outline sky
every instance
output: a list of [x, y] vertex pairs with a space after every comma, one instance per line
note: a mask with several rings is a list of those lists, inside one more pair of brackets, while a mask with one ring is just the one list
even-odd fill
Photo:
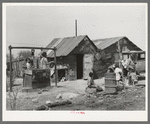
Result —
[[[54, 38], [58, 38], [69, 37], [75, 36], [75, 20], [77, 20], [77, 35], [88, 35], [91, 40], [106, 38], [116, 37], [121, 36], [125, 36], [143, 50], [146, 50], [147, 34], [147, 17], [146, 4], [97, 4], [67, 4], [63, 4], [33, 4], [27, 5], [23, 4], [17, 5], [12, 5], [6, 6], [6, 53], [9, 53], [8, 47], [9, 45], [14, 46], [21, 46], [46, 47]], [[12, 54], [16, 57], [19, 50], [13, 50]], [[39, 50], [36, 50], [35, 54], [38, 54]]]

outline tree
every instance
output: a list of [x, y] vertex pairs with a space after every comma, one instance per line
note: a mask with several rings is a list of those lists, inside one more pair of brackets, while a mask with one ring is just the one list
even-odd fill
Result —
[[18, 53], [18, 57], [21, 58], [27, 58], [32, 56], [31, 53], [31, 51], [21, 51]]

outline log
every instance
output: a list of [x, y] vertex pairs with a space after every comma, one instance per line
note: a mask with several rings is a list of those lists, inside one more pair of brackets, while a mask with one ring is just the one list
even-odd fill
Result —
[[48, 106], [48, 108], [50, 108], [63, 105], [72, 104], [72, 102], [68, 100], [63, 101], [58, 102], [50, 103], [43, 105], [40, 106], [35, 108], [34, 110], [46, 110]]

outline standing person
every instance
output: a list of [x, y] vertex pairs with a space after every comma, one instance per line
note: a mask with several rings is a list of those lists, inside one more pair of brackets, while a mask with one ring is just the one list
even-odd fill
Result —
[[132, 58], [133, 58], [132, 55], [129, 55], [128, 59], [125, 61], [125, 64], [128, 72], [130, 72], [130, 71], [135, 69], [135, 65]]
[[42, 57], [40, 61], [41, 69], [45, 69], [49, 68], [49, 64], [47, 59], [47, 55], [46, 52], [43, 52], [42, 55]]
[[26, 65], [27, 69], [30, 69], [31, 67], [31, 62], [30, 58], [27, 58], [26, 61]]

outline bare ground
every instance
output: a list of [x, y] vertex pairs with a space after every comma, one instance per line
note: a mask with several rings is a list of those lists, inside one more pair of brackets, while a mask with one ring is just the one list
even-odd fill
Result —
[[[54, 82], [51, 87], [50, 87], [39, 89], [32, 90], [32, 92], [22, 92], [22, 84], [23, 80], [21, 78], [17, 78], [14, 83], [13, 89], [16, 93], [17, 88], [18, 89], [18, 93], [16, 103], [16, 110], [32, 110], [36, 107], [46, 104], [46, 101], [50, 101], [52, 102], [60, 100], [59, 101], [66, 99], [71, 100], [72, 104], [61, 106], [50, 108], [52, 110], [118, 110], [120, 111], [125, 110], [129, 111], [129, 110], [133, 111], [134, 110], [145, 110], [145, 85], [142, 84], [146, 82], [144, 81], [140, 82], [142, 85], [131, 87], [128, 88], [122, 91], [118, 91], [118, 93], [116, 94], [105, 94], [103, 91], [98, 94], [87, 96], [86, 92], [85, 91], [86, 85], [87, 85], [85, 80], [69, 81], [63, 82], [59, 82], [57, 87], [56, 88]], [[104, 78], [96, 80], [95, 79], [96, 84], [97, 84], [104, 88]], [[7, 104], [5, 109], [10, 110], [9, 96], [9, 92], [7, 92], [6, 98]], [[57, 99], [56, 97], [58, 96], [59, 94], [62, 98]]]

